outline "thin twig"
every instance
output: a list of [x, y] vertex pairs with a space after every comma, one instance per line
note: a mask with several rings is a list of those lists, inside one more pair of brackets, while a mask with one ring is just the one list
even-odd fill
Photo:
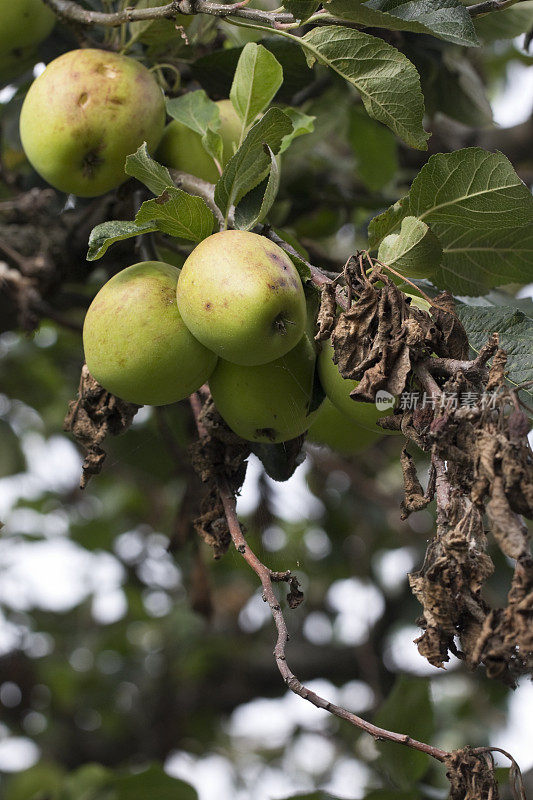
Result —
[[278, 634], [274, 652], [276, 663], [285, 683], [292, 691], [318, 708], [324, 709], [339, 718], [343, 719], [372, 736], [378, 741], [389, 741], [404, 745], [418, 751], [425, 753], [442, 762], [449, 756], [447, 752], [428, 744], [414, 739], [407, 735], [389, 731], [372, 724], [351, 712], [323, 698], [303, 685], [291, 670], [287, 662], [285, 651], [289, 636], [285, 620], [278, 600], [272, 586], [272, 573], [259, 559], [251, 549], [245, 539], [237, 517], [235, 497], [224, 477], [217, 482], [232, 539], [236, 548], [261, 581], [264, 598], [270, 608]]

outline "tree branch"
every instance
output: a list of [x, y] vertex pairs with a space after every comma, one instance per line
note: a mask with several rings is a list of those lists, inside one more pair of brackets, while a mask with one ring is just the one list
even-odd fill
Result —
[[488, 13], [502, 10], [522, 1], [520, 0], [484, 0], [484, 1], [468, 7], [468, 11], [471, 17], [474, 18], [485, 15]]
[[49, 6], [58, 16], [70, 21], [85, 25], [99, 25], [109, 27], [117, 27], [123, 24], [139, 21], [162, 19], [177, 20], [180, 15], [207, 14], [224, 18], [230, 16], [275, 27], [279, 25], [296, 24], [296, 20], [292, 14], [281, 12], [270, 12], [244, 7], [245, 3], [225, 4], [211, 3], [206, 0], [176, 0], [165, 5], [149, 8], [128, 8], [115, 12], [98, 12], [85, 9], [72, 0], [44, 0], [45, 4]]

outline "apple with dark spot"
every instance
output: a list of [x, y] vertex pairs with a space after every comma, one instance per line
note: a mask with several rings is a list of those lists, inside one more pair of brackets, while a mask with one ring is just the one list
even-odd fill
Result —
[[209, 381], [210, 390], [217, 409], [231, 429], [241, 437], [250, 441], [272, 443], [290, 440], [305, 432], [317, 416], [317, 410], [310, 412], [313, 389], [316, 357], [314, 346], [305, 334], [296, 347], [280, 358], [268, 363], [255, 366], [242, 366], [220, 359]]
[[195, 337], [223, 359], [241, 365], [252, 366], [273, 361], [288, 353], [301, 340], [306, 322], [306, 305], [304, 292], [300, 277], [288, 255], [277, 245], [265, 237], [254, 233], [237, 230], [227, 230], [212, 235], [202, 241], [187, 258], [181, 271], [177, 289], [177, 303], [182, 318]]
[[125, 159], [146, 141], [149, 152], [154, 152], [163, 133], [165, 120], [165, 107], [163, 94], [152, 74], [141, 63], [122, 55], [95, 49], [71, 50], [51, 62], [30, 88], [23, 105], [20, 118], [20, 132], [23, 148], [32, 166], [46, 181], [59, 190], [83, 197], [98, 196], [120, 185], [127, 177], [124, 171]]

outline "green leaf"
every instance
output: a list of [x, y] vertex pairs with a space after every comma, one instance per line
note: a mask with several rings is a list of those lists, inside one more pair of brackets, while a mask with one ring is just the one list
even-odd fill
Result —
[[235, 209], [235, 215], [234, 219], [236, 227], [242, 230], [251, 230], [255, 225], [264, 220], [275, 200], [279, 189], [280, 171], [275, 157], [271, 149], [265, 144], [265, 149], [269, 154], [271, 161], [271, 168], [268, 178], [263, 181], [242, 199]]
[[415, 217], [409, 216], [402, 221], [400, 233], [387, 236], [381, 243], [378, 253], [378, 259], [383, 263], [394, 268], [407, 277], [416, 278], [426, 278], [431, 276], [442, 261], [442, 248], [438, 239], [425, 223]]
[[400, 226], [402, 220], [409, 212], [409, 197], [408, 195], [401, 198], [384, 212], [372, 219], [369, 225], [368, 235], [369, 241], [368, 245], [371, 250], [376, 249], [384, 237], [397, 230]]
[[286, 0], [283, 4], [286, 11], [293, 14], [296, 20], [303, 21], [307, 19], [316, 11], [320, 4], [317, 0]]
[[533, 280], [533, 199], [529, 191], [516, 174], [508, 159], [501, 153], [490, 153], [479, 148], [467, 148], [451, 153], [433, 155], [413, 181], [409, 195], [371, 223], [369, 232], [372, 248], [386, 235], [397, 230], [402, 219], [408, 215], [422, 219], [439, 239], [443, 249], [443, 259], [433, 278], [434, 284], [453, 293], [473, 296], [483, 294], [493, 287], [515, 282], [526, 283]]
[[125, 173], [136, 178], [147, 186], [153, 194], [158, 195], [162, 194], [165, 189], [174, 185], [169, 172], [167, 168], [163, 166], [150, 157], [147, 150], [146, 142], [138, 148], [135, 154], [129, 155], [126, 160]]
[[293, 124], [293, 130], [283, 138], [282, 144], [279, 153], [285, 152], [294, 140], [299, 137], [314, 131], [314, 126], [315, 116], [310, 116], [301, 111], [297, 108], [290, 107], [286, 107], [282, 110], [291, 120]]
[[483, 41], [488, 43], [497, 40], [514, 38], [533, 29], [533, 0], [522, 0], [522, 2], [503, 10], [483, 15], [474, 21], [476, 32]]
[[[276, 98], [279, 102], [290, 103], [295, 94], [305, 88], [309, 83], [309, 71], [301, 46], [293, 40], [276, 36], [267, 36], [261, 40], [261, 45], [274, 55], [283, 68], [284, 80]], [[230, 92], [237, 64], [243, 47], [233, 47], [233, 48], [217, 50], [199, 58], [190, 66], [194, 79], [199, 82], [209, 95], [221, 97], [228, 97]]]
[[365, 2], [358, 0], [326, 0], [324, 7], [335, 16], [370, 27], [379, 27], [394, 30], [401, 30], [429, 34], [441, 39], [465, 46], [478, 46], [479, 42], [469, 13], [459, 0], [369, 0]]
[[89, 261], [94, 261], [102, 257], [110, 246], [115, 242], [158, 230], [157, 225], [152, 222], [147, 222], [141, 225], [133, 221], [108, 221], [96, 226], [91, 232], [88, 244], [88, 252], [86, 258]]
[[292, 122], [283, 112], [275, 108], [271, 108], [265, 114], [250, 130], [241, 146], [228, 163], [215, 187], [215, 201], [225, 216], [229, 212], [230, 206], [238, 204], [240, 200], [266, 177], [271, 163], [269, 154], [264, 149], [265, 143], [276, 156], [280, 149], [284, 137], [292, 131]]
[[202, 198], [191, 195], [177, 187], [169, 187], [157, 198], [146, 201], [142, 204], [135, 219], [136, 225], [155, 225], [157, 230], [172, 236], [200, 242], [213, 232], [214, 216]]
[[[394, 687], [379, 711], [374, 722], [382, 728], [399, 733], [405, 733], [414, 738], [427, 742], [431, 737], [434, 731], [433, 710], [430, 698], [429, 681], [424, 679], [401, 676], [396, 681]], [[377, 746], [380, 752], [379, 762], [383, 770], [387, 772], [392, 782], [400, 789], [406, 791], [416, 787], [416, 783], [425, 773], [429, 765], [429, 756], [394, 743], [380, 742]]]
[[367, 188], [371, 191], [378, 191], [391, 181], [396, 174], [398, 168], [397, 147], [395, 138], [391, 131], [367, 116], [361, 109], [353, 108], [350, 110], [348, 138], [356, 159], [357, 174]]
[[143, 772], [115, 778], [113, 785], [115, 792], [115, 800], [146, 800], [152, 798], [159, 800], [198, 800], [196, 791], [187, 783], [169, 776], [159, 766], [153, 765]]
[[422, 150], [427, 148], [426, 141], [429, 135], [424, 131], [422, 123], [424, 105], [418, 73], [412, 63], [395, 48], [379, 39], [350, 28], [339, 26], [315, 27], [300, 40], [310, 54], [307, 59], [311, 65], [315, 59], [330, 67], [356, 87], [370, 116], [385, 124], [409, 145]]
[[427, 88], [432, 92], [436, 109], [465, 125], [476, 127], [486, 126], [492, 122], [492, 109], [486, 93], [486, 88], [478, 73], [470, 61], [466, 58], [459, 58], [456, 52], [446, 51], [442, 54], [432, 85], [423, 87], [426, 100], [428, 106]]
[[493, 332], [498, 332], [500, 337], [500, 345], [508, 354], [507, 368], [509, 380], [517, 385], [533, 379], [533, 349], [531, 345], [533, 334], [533, 318], [511, 306], [472, 306], [460, 304], [456, 308], [456, 312], [466, 330], [472, 350], [476, 353], [485, 345]]
[[181, 123], [202, 137], [202, 143], [207, 152], [220, 164], [222, 160], [223, 145], [221, 136], [218, 132], [221, 124], [219, 108], [214, 101], [210, 100], [204, 90], [191, 91], [179, 97], [168, 99], [166, 104], [168, 114], [175, 120]]
[[268, 107], [283, 82], [283, 70], [276, 58], [263, 46], [250, 42], [244, 48], [240, 56], [235, 73], [230, 93], [231, 101], [242, 122], [244, 130]]

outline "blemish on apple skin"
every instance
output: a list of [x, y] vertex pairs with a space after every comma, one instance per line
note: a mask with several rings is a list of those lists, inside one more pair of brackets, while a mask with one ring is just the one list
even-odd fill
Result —
[[204, 305], [205, 310], [208, 311], [212, 310], [212, 303], [208, 301]]
[[265, 428], [261, 429], [255, 429], [255, 436], [258, 438], [267, 438], [274, 442], [276, 438], [276, 433], [275, 429], [271, 428]]
[[281, 267], [285, 272], [288, 268], [288, 267], [285, 261], [281, 256], [274, 252], [270, 251], [265, 248], [265, 253], [270, 260], [277, 266]]
[[87, 104], [89, 97], [88, 93], [86, 92], [82, 92], [79, 97], [77, 103], [78, 106], [83, 107]]

